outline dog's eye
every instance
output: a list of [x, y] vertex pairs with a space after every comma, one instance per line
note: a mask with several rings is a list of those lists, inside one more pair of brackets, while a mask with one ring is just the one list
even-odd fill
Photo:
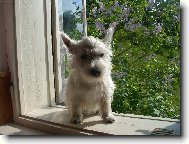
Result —
[[101, 52], [100, 57], [103, 57], [105, 55], [102, 53]]
[[82, 54], [80, 57], [83, 59], [87, 59], [87, 54]]

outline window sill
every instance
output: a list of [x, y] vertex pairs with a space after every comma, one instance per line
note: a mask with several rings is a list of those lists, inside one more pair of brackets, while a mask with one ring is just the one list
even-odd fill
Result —
[[[112, 124], [106, 124], [101, 120], [100, 116], [94, 116], [87, 118], [85, 118], [83, 124], [70, 124], [68, 117], [67, 110], [62, 107], [49, 107], [49, 108], [37, 110], [22, 116], [22, 119], [38, 122], [40, 122], [42, 126], [43, 125], [49, 126], [53, 127], [53, 130], [44, 130], [44, 128], [38, 130], [43, 130], [47, 132], [55, 134], [84, 135], [151, 135], [153, 130], [157, 128], [162, 128], [173, 132], [169, 134], [165, 133], [159, 133], [159, 135], [175, 135], [180, 136], [180, 124], [179, 120], [164, 118], [158, 118], [146, 116], [142, 116], [127, 114], [114, 114], [116, 119], [116, 122]], [[58, 131], [55, 132], [56, 128]]]

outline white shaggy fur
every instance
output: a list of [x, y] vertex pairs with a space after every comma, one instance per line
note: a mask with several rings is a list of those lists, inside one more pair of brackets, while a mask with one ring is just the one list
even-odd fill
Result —
[[106, 122], [111, 123], [115, 121], [113, 115], [112, 116], [111, 103], [115, 87], [110, 75], [112, 67], [111, 60], [112, 55], [111, 46], [112, 37], [114, 32], [113, 28], [109, 28], [106, 37], [102, 40], [92, 37], [93, 36], [83, 38], [82, 40], [77, 42], [71, 39], [65, 34], [61, 33], [62, 38], [71, 55], [71, 59], [70, 63], [71, 69], [69, 77], [68, 77], [64, 91], [64, 96], [66, 105], [70, 115], [70, 121], [73, 123], [82, 123], [83, 119], [83, 114], [90, 114], [96, 112], [100, 112], [102, 119]]

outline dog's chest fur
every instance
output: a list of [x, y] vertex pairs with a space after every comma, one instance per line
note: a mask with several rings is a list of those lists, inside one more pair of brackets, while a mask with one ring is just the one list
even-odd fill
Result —
[[102, 96], [103, 98], [104, 94], [104, 88], [101, 82], [98, 82], [98, 83], [91, 85], [84, 84], [80, 83], [77, 88], [78, 90], [79, 88], [78, 95], [80, 100], [84, 103], [98, 103], [100, 100]]
[[[92, 83], [87, 83], [83, 82], [77, 71], [72, 71], [70, 77], [68, 78], [67, 85], [66, 93], [67, 91], [66, 98], [68, 101], [72, 100], [76, 101], [82, 105], [84, 110], [88, 110], [96, 108], [97, 110], [102, 100], [105, 96], [108, 96], [104, 94], [106, 93], [108, 88], [110, 88], [113, 93], [113, 91], [114, 86], [112, 81], [112, 86], [111, 84], [108, 80], [108, 79], [105, 81], [100, 81]], [[68, 89], [71, 88], [73, 89]], [[73, 76], [74, 74], [74, 78]], [[108, 84], [109, 82], [109, 86]]]

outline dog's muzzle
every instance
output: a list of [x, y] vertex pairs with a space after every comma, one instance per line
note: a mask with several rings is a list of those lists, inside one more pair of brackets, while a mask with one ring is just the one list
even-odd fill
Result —
[[91, 74], [95, 77], [99, 77], [101, 73], [101, 70], [99, 68], [95, 67], [90, 70]]

